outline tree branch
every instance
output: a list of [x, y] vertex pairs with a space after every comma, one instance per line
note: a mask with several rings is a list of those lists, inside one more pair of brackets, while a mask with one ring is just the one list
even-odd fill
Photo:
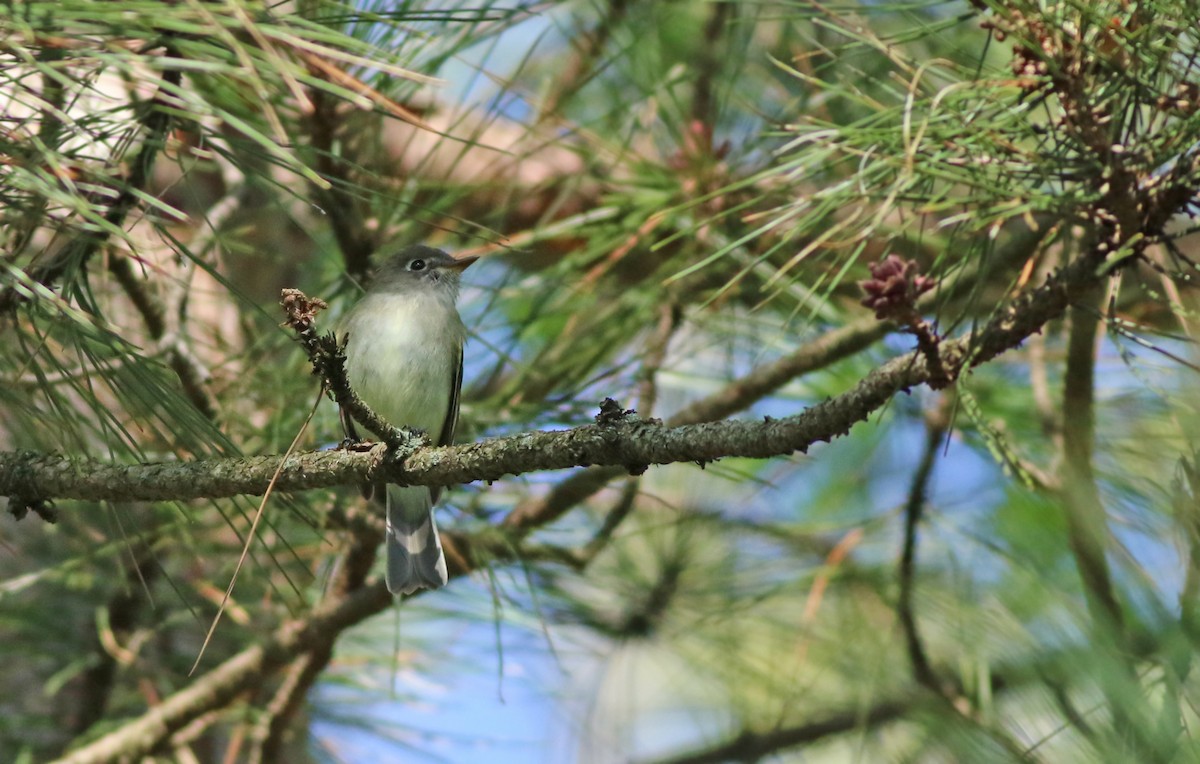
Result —
[[[868, 317], [830, 331], [803, 345], [787, 356], [760, 366], [714, 393], [686, 406], [667, 419], [666, 424], [673, 427], [719, 420], [738, 412], [805, 374], [824, 368], [869, 347], [895, 329], [888, 323]], [[505, 525], [512, 528], [537, 526], [553, 520], [604, 487], [608, 482], [624, 473], [620, 469], [595, 467], [580, 472], [562, 481], [546, 496], [522, 503], [505, 519]], [[1027, 259], [1051, 227], [1052, 221], [1048, 216], [1038, 216], [1035, 227], [1028, 227], [1021, 220], [1010, 239], [983, 268], [949, 282], [935, 293], [926, 294], [917, 304], [920, 309], [929, 310], [969, 295], [986, 276]]]
[[[338, 101], [319, 88], [309, 88], [309, 95], [314, 109], [306, 124], [310, 132], [309, 139], [316, 153], [316, 168], [322, 177], [330, 182], [328, 189], [314, 189], [314, 195], [325, 211], [346, 266], [347, 273], [358, 282], [364, 280], [369, 270], [369, 259], [376, 246], [376, 238], [364, 219], [364, 201], [349, 190], [355, 187], [349, 178], [350, 161], [339, 153], [345, 150], [345, 146], [340, 146], [337, 133], [344, 128]], [[328, 79], [328, 72], [311, 66], [312, 76]]]
[[245, 650], [222, 664], [184, 689], [172, 695], [137, 719], [59, 760], [60, 764], [94, 764], [119, 760], [137, 760], [155, 750], [175, 732], [206, 711], [223, 707], [248, 688], [257, 686], [269, 675], [301, 653], [318, 648], [326, 642], [329, 634], [336, 634], [389, 606], [393, 600], [382, 580], [376, 580], [371, 586], [359, 590], [345, 598], [321, 604], [305, 619], [286, 624], [264, 641]]
[[[262, 746], [252, 754], [266, 762], [279, 751], [284, 722], [294, 713], [305, 692], [329, 660], [333, 643], [346, 629], [390, 607], [395, 601], [381, 578], [365, 580], [380, 542], [382, 524], [367, 516], [351, 518], [352, 537], [341, 568], [327, 598], [304, 617], [281, 626], [264, 641], [245, 649], [133, 720], [126, 723], [101, 738], [59, 759], [55, 764], [97, 764], [114, 761], [134, 761], [161, 749], [184, 729], [192, 733], [219, 720], [217, 712], [249, 690], [259, 688], [270, 675], [290, 663], [289, 674], [271, 702], [270, 714], [259, 731]], [[471, 538], [449, 531], [443, 535], [451, 579], [473, 571], [462, 552], [471, 548]], [[489, 544], [489, 560], [525, 559], [533, 555], [510, 544]], [[574, 555], [561, 555], [555, 558], [572, 565]], [[365, 532], [366, 525], [375, 530]]]
[[[729, 421], [672, 427], [632, 417], [618, 421], [609, 420], [564, 431], [527, 433], [448, 448], [419, 447], [400, 464], [390, 458], [384, 445], [364, 452], [309, 452], [290, 456], [284, 463], [275, 490], [291, 491], [375, 482], [393, 482], [412, 485], [450, 485], [534, 471], [596, 465], [620, 466], [635, 472], [649, 465], [691, 461], [705, 463], [729, 456], [764, 458], [806, 451], [810, 445], [847, 434], [854, 424], [865, 420], [895, 394], [926, 382], [930, 374], [922, 357], [908, 354], [881, 365], [848, 391], [791, 417], [761, 421]], [[279, 465], [279, 456], [131, 465], [116, 465], [31, 452], [0, 452], [0, 494], [15, 498], [17, 510], [28, 503], [53, 499], [128, 500], [177, 500], [263, 493]], [[1071, 298], [1098, 279], [1094, 260], [1082, 258], [1000, 311], [980, 334], [942, 343], [943, 361], [957, 374], [987, 361], [1016, 346], [1046, 322], [1063, 314]]]
[[778, 751], [823, 739], [830, 736], [856, 729], [876, 727], [898, 719], [913, 711], [919, 702], [917, 697], [904, 697], [878, 702], [865, 709], [853, 708], [833, 713], [819, 720], [796, 726], [759, 733], [746, 730], [733, 739], [711, 747], [682, 754], [674, 757], [658, 760], [655, 764], [719, 764], [730, 761], [752, 762]]
[[[317, 644], [291, 662], [282, 683], [273, 696], [256, 725], [253, 746], [247, 760], [251, 764], [268, 764], [285, 760], [286, 746], [293, 721], [301, 708], [309, 690], [327, 667], [332, 658], [334, 645], [341, 632], [332, 630]], [[341, 600], [367, 586], [367, 578], [382, 541], [382, 533], [378, 523], [361, 522], [362, 508], [355, 508], [348, 527], [347, 545], [336, 568], [337, 573], [325, 599]]]

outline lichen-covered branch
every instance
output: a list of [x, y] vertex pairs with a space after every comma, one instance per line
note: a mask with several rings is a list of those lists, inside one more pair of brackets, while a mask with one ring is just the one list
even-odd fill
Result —
[[[419, 448], [398, 464], [383, 445], [365, 452], [337, 451], [301, 453], [284, 459], [275, 490], [292, 491], [376, 482], [443, 485], [495, 479], [533, 471], [595, 465], [621, 466], [635, 472], [651, 465], [685, 462], [705, 463], [729, 456], [764, 458], [803, 452], [813, 444], [845, 435], [855, 423], [864, 421], [898, 392], [906, 391], [929, 380], [929, 371], [921, 356], [898, 357], [874, 370], [848, 391], [790, 417], [760, 421], [727, 421], [672, 427], [634, 417], [614, 418], [564, 431], [527, 433], [447, 448]], [[263, 494], [280, 464], [278, 456], [148, 464], [120, 465], [28, 452], [1, 452], [0, 457], [0, 494], [16, 498], [18, 506], [54, 499], [129, 500], [179, 500]], [[1048, 321], [1062, 315], [1072, 296], [1099, 278], [1094, 261], [1084, 258], [1050, 278], [1047, 283], [1000, 311], [980, 334], [942, 343], [942, 359], [957, 374], [1013, 348]]]

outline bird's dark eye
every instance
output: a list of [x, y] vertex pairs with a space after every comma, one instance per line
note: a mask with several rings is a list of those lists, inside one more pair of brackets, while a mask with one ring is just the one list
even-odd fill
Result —
[[427, 266], [426, 261], [422, 259], [413, 259], [409, 264], [408, 269], [415, 272], [424, 270]]

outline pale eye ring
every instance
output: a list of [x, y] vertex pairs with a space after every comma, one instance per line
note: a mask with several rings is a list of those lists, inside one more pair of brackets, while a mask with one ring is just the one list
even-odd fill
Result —
[[414, 259], [408, 264], [408, 269], [415, 272], [425, 270], [427, 266], [426, 261], [422, 259]]

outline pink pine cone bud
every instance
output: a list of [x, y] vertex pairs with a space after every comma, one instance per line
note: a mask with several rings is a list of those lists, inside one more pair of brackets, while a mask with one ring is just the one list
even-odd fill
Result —
[[865, 306], [874, 310], [878, 319], [890, 318], [913, 309], [917, 298], [934, 287], [937, 280], [919, 274], [916, 261], [904, 259], [895, 254], [890, 254], [883, 260], [869, 266], [871, 278], [858, 282], [867, 296], [860, 302]]

